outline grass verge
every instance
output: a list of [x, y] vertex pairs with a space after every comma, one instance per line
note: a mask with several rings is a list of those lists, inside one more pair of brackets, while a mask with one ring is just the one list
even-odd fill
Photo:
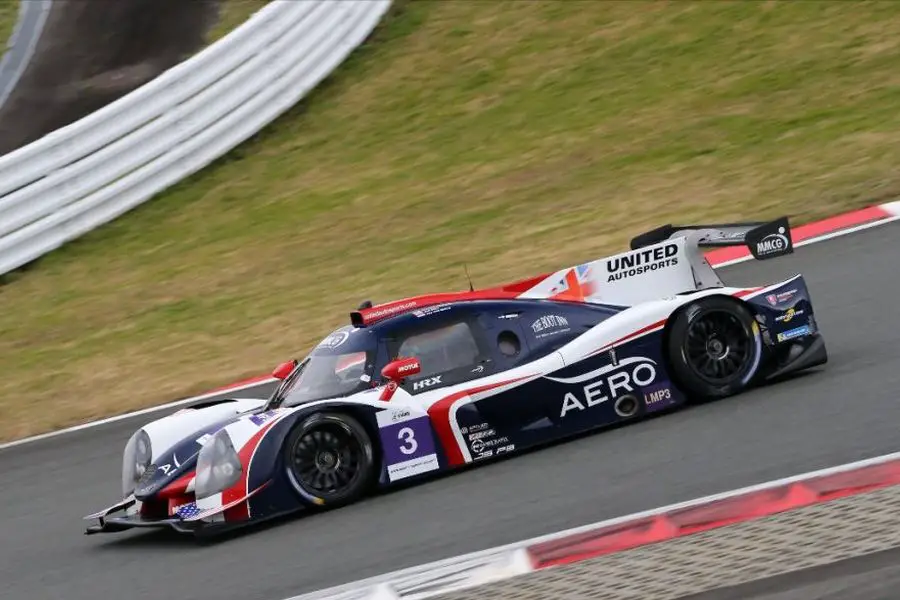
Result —
[[217, 41], [229, 33], [247, 20], [256, 12], [270, 2], [270, 0], [224, 0], [221, 6], [219, 18], [216, 24], [208, 33], [206, 37], [207, 44], [211, 44]]
[[18, 19], [19, 7], [19, 0], [0, 0], [0, 55], [6, 51], [7, 45]]
[[477, 286], [487, 286], [621, 250], [634, 232], [671, 221], [753, 219], [789, 214], [798, 222], [874, 202], [900, 192], [900, 67], [900, 3], [791, 2], [512, 2], [405, 1], [393, 10], [373, 38], [310, 98], [219, 163], [127, 215], [15, 275], [0, 290], [0, 438], [8, 439], [157, 403], [265, 371], [281, 360], [304, 352], [364, 298], [380, 301], [427, 291], [466, 288], [462, 265], [466, 261]]

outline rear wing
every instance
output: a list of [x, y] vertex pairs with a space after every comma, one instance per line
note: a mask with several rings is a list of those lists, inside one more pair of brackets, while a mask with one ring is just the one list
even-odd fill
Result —
[[717, 272], [707, 261], [702, 249], [735, 246], [746, 246], [756, 260], [766, 260], [793, 253], [794, 247], [788, 217], [782, 217], [773, 221], [708, 225], [666, 225], [640, 235], [631, 240], [632, 251], [680, 239], [692, 274], [694, 289], [698, 290], [724, 286]]
[[635, 237], [631, 241], [631, 249], [635, 250], [656, 244], [677, 237], [686, 237], [690, 245], [700, 248], [710, 248], [746, 245], [756, 260], [765, 260], [793, 253], [793, 242], [787, 216], [772, 221], [728, 224], [690, 225], [665, 225]]

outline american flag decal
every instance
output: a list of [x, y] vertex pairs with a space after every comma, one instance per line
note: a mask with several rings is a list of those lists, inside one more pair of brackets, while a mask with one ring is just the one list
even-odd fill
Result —
[[223, 507], [215, 507], [207, 509], [200, 509], [194, 501], [186, 504], [176, 507], [174, 511], [177, 516], [186, 521], [201, 519], [222, 512]]
[[191, 518], [200, 515], [202, 511], [198, 508], [195, 502], [190, 503], [186, 504], [176, 507], [175, 512], [176, 515], [183, 519]]

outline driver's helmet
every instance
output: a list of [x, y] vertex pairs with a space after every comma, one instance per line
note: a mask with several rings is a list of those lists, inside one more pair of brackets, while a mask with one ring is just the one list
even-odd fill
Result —
[[345, 383], [357, 380], [364, 374], [366, 363], [366, 352], [357, 352], [352, 354], [341, 355], [336, 362], [334, 368], [335, 376], [343, 383]]

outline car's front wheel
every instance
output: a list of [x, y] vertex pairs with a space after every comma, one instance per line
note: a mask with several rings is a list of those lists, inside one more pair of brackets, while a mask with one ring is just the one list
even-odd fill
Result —
[[720, 399], [738, 393], [750, 385], [758, 370], [761, 361], [763, 348], [760, 330], [752, 313], [739, 301], [723, 297], [714, 296], [702, 299], [687, 306], [677, 314], [670, 326], [668, 337], [667, 350], [673, 378], [681, 386], [691, 399], [700, 401]]
[[284, 459], [289, 480], [305, 504], [321, 507], [335, 507], [355, 501], [365, 493], [374, 479], [375, 458], [371, 439], [365, 428], [355, 419], [348, 415], [339, 413], [317, 413], [306, 418], [289, 434], [284, 446]]

